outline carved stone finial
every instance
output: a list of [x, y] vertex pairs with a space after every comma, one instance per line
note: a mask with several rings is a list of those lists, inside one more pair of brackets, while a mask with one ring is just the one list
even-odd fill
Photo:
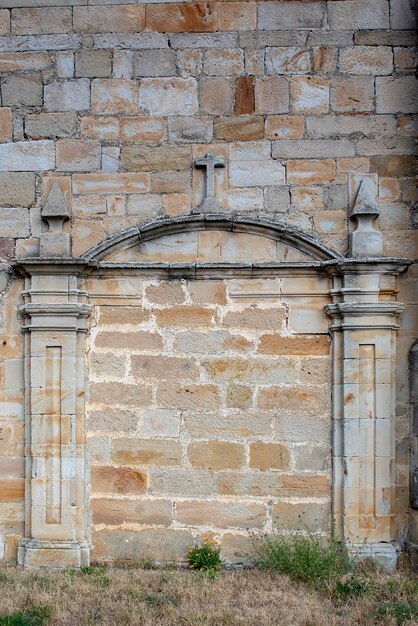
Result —
[[225, 161], [221, 158], [217, 157], [211, 153], [207, 153], [205, 157], [196, 159], [195, 164], [195, 168], [202, 168], [206, 169], [206, 194], [202, 202], [197, 209], [193, 209], [192, 213], [215, 212], [222, 210], [220, 205], [215, 196], [215, 167], [225, 167]]
[[63, 257], [70, 256], [70, 234], [63, 232], [63, 222], [69, 219], [69, 213], [66, 201], [58, 182], [55, 181], [52, 185], [47, 197], [43, 208], [41, 212], [41, 217], [48, 225], [48, 231], [41, 234], [40, 241], [40, 256]]
[[366, 174], [362, 175], [354, 175], [350, 176], [350, 188], [351, 194], [354, 198], [353, 206], [351, 211], [350, 218], [355, 224], [356, 228], [349, 236], [349, 252], [352, 257], [358, 257], [362, 258], [382, 255], [383, 251], [383, 240], [382, 233], [373, 226], [374, 221], [379, 215], [380, 211], [376, 200], [377, 192], [377, 175], [373, 174]]

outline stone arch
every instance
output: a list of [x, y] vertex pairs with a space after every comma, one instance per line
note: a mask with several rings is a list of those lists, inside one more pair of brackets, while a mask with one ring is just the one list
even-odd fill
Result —
[[344, 257], [316, 239], [311, 235], [284, 223], [238, 216], [232, 217], [213, 214], [215, 215], [193, 215], [184, 217], [154, 221], [140, 226], [121, 231], [107, 238], [86, 252], [83, 256], [88, 261], [104, 261], [118, 251], [136, 246], [159, 238], [173, 236], [183, 233], [189, 233], [203, 231], [218, 231], [233, 234], [231, 235], [245, 234], [281, 242], [295, 249], [314, 262], [322, 262], [336, 260], [342, 260]]

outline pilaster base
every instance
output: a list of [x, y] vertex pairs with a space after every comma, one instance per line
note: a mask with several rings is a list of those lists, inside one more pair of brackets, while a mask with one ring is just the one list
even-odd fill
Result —
[[90, 562], [90, 545], [73, 541], [40, 541], [32, 539], [23, 539], [19, 542], [18, 551], [18, 564], [30, 569], [36, 569], [43, 568], [54, 569], [77, 568], [84, 566], [88, 566]]
[[378, 567], [387, 571], [393, 571], [396, 567], [400, 550], [399, 544], [393, 543], [388, 543], [382, 542], [380, 543], [372, 543], [350, 544], [346, 545], [347, 550], [350, 560], [355, 561], [370, 559], [374, 561]]

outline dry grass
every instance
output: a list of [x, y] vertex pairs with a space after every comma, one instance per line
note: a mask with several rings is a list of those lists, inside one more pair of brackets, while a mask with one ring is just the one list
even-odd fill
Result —
[[[25, 626], [65, 626], [91, 625], [112, 626], [182, 626], [186, 625], [223, 626], [374, 626], [379, 625], [418, 624], [418, 621], [403, 621], [387, 615], [378, 615], [384, 606], [396, 603], [409, 603], [418, 602], [418, 578], [405, 568], [392, 574], [364, 573], [369, 583], [363, 596], [349, 599], [336, 598], [330, 590], [320, 591], [266, 571], [255, 570], [237, 571], [223, 571], [217, 580], [206, 580], [195, 572], [176, 569], [144, 569], [140, 567], [128, 567], [123, 566], [92, 569], [84, 573], [71, 571], [54, 573], [28, 572], [12, 567], [0, 567], [0, 625]], [[51, 616], [44, 621], [4, 621], [4, 615], [27, 610], [36, 607], [50, 607]]]

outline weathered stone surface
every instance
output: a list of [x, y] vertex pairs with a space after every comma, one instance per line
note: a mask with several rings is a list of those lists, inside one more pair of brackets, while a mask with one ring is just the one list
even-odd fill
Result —
[[159, 528], [157, 529], [148, 528], [138, 531], [118, 530], [101, 530], [94, 533], [93, 540], [93, 559], [108, 559], [110, 554], [115, 559], [119, 558], [132, 559], [132, 554], [140, 554], [142, 558], [152, 558], [163, 562], [170, 561], [185, 561], [188, 547], [193, 544], [193, 537], [190, 531]]
[[205, 384], [199, 385], [176, 385], [172, 384], [162, 384], [158, 386], [157, 395], [157, 402], [162, 407], [177, 409], [204, 409], [209, 410], [219, 408], [220, 402], [218, 388], [214, 385]]
[[41, 141], [33, 141], [9, 143], [0, 144], [0, 171], [36, 171], [53, 169], [55, 165], [55, 160], [54, 143], [51, 141], [43, 140]]
[[173, 170], [185, 170], [191, 165], [191, 152], [189, 147], [176, 147], [172, 146], [156, 147], [152, 148], [138, 144], [136, 145], [122, 147], [121, 152], [121, 161], [124, 168], [129, 171], [155, 171], [166, 170], [168, 167]]
[[147, 7], [146, 20], [146, 27], [150, 30], [160, 32], [178, 33], [185, 32], [210, 32], [216, 30], [217, 15], [212, 2], [195, 2], [191, 4], [187, 3], [163, 4], [165, 5], [152, 4]]
[[289, 468], [290, 457], [288, 448], [282, 444], [272, 443], [255, 442], [250, 444], [250, 454], [249, 467], [262, 470], [275, 469], [279, 469], [281, 470]]
[[[118, 173], [108, 174], [98, 173], [96, 174], [75, 174], [72, 179], [72, 189], [74, 194], [96, 194], [143, 193], [149, 191], [150, 183], [148, 174], [144, 173]], [[121, 315], [124, 317], [125, 312], [131, 312], [135, 314], [137, 310], [134, 307], [120, 307]], [[102, 312], [114, 310], [105, 308]], [[141, 314], [146, 315], [142, 310]], [[117, 316], [114, 317], [116, 322]]]
[[64, 113], [49, 113], [29, 114], [25, 116], [25, 133], [27, 137], [35, 139], [46, 138], [57, 138], [70, 137], [75, 134], [77, 125], [77, 119], [75, 113], [70, 112]]
[[112, 66], [112, 59], [110, 51], [100, 50], [86, 50], [81, 52], [77, 52], [75, 55], [75, 77], [91, 77], [93, 78], [106, 77], [111, 76]]
[[151, 399], [151, 388], [144, 385], [136, 384], [128, 384], [116, 382], [108, 382], [104, 383], [96, 382], [90, 385], [89, 403], [111, 405], [115, 404], [122, 405], [147, 406]]
[[3, 78], [1, 86], [2, 102], [4, 106], [38, 106], [43, 104], [43, 93], [41, 76], [37, 73], [33, 74], [13, 74], [7, 75]]
[[145, 380], [153, 379], [160, 380], [198, 380], [199, 376], [199, 371], [196, 366], [195, 362], [191, 359], [161, 356], [145, 356], [133, 355], [131, 359], [131, 375], [137, 378]]
[[121, 433], [136, 433], [138, 426], [138, 415], [135, 408], [128, 410], [107, 408], [102, 410], [94, 410], [90, 411], [87, 417], [87, 430], [90, 432], [106, 432], [111, 433], [114, 431]]
[[44, 91], [45, 107], [46, 111], [76, 111], [89, 109], [90, 105], [90, 81], [86, 78], [74, 80], [69, 80], [65, 82], [60, 82], [56, 81], [44, 86]]
[[264, 77], [256, 79], [255, 86], [255, 111], [260, 114], [285, 113], [289, 112], [289, 89], [287, 80], [282, 77]]
[[192, 115], [197, 112], [198, 106], [196, 79], [192, 78], [145, 78], [141, 81], [139, 92], [138, 104], [140, 108], [152, 115]]
[[310, 473], [300, 474], [289, 474], [274, 472], [269, 472], [249, 471], [245, 473], [241, 472], [223, 471], [218, 474], [217, 487], [217, 494], [224, 496], [272, 496], [284, 498], [305, 497], [311, 497], [313, 493], [317, 497], [330, 496], [330, 490], [329, 477], [326, 475], [318, 475]]
[[240, 116], [241, 117], [218, 118], [214, 123], [214, 133], [217, 140], [234, 141], [251, 141], [261, 139], [264, 137], [264, 122], [262, 117], [252, 117]]
[[290, 84], [290, 90], [293, 113], [318, 114], [327, 113], [329, 110], [329, 83], [328, 79], [321, 77], [305, 76], [303, 77], [292, 77]]
[[344, 49], [340, 51], [339, 62], [340, 71], [350, 74], [364, 74], [366, 75], [375, 73], [380, 75], [387, 74], [391, 74], [393, 70], [392, 51], [390, 47], [377, 46], [379, 47], [358, 46], [354, 48]]
[[160, 439], [156, 440], [148, 439], [131, 438], [129, 439], [114, 439], [112, 443], [111, 456], [113, 462], [142, 466], [171, 466], [180, 465], [182, 456], [182, 450], [180, 442], [169, 439]]
[[31, 172], [24, 173], [0, 172], [0, 206], [5, 206], [12, 207], [14, 206], [29, 207], [35, 202], [35, 175]]
[[289, 354], [296, 355], [328, 355], [330, 350], [330, 342], [328, 337], [320, 336], [301, 336], [287, 337], [275, 334], [265, 334], [260, 337], [260, 342], [257, 350], [262, 354], [277, 355], [285, 355]]
[[169, 140], [176, 143], [206, 143], [211, 142], [213, 135], [213, 127], [212, 120], [203, 118], [194, 118], [183, 116], [171, 117], [168, 122], [169, 128]]
[[368, 77], [344, 77], [331, 79], [331, 107], [333, 111], [340, 112], [365, 112], [374, 110], [374, 82], [372, 78]]
[[175, 517], [178, 522], [192, 526], [205, 526], [210, 525], [219, 528], [260, 528], [265, 524], [266, 512], [265, 505], [261, 503], [205, 501], [182, 501], [177, 503]]
[[60, 7], [56, 6], [47, 8], [17, 8], [12, 11], [12, 34], [17, 35], [32, 35], [41, 34], [70, 33], [72, 25], [72, 10], [68, 7]]
[[85, 141], [64, 139], [57, 142], [56, 147], [57, 170], [66, 171], [73, 171], [77, 172], [84, 171], [93, 171], [100, 168], [101, 160], [101, 155], [100, 144], [94, 141]]
[[29, 237], [29, 211], [25, 208], [0, 208], [0, 224], [2, 237]]
[[12, 141], [13, 127], [13, 119], [12, 112], [11, 108], [4, 107], [0, 109], [0, 142], [8, 142]]
[[303, 504], [286, 502], [277, 502], [273, 507], [273, 527], [279, 530], [302, 530], [308, 528], [314, 528], [318, 530], [328, 531], [330, 523], [330, 507], [328, 502]]
[[138, 500], [102, 498], [92, 498], [93, 523], [97, 524], [116, 525], [120, 525], [124, 523], [169, 526], [172, 518], [172, 503], [168, 500]]
[[214, 470], [221, 469], [238, 469], [242, 466], [244, 449], [241, 444], [224, 441], [209, 441], [207, 442], [193, 442], [189, 445], [188, 452], [188, 457], [189, 461], [193, 467], [205, 468]]
[[[139, 350], [159, 350], [162, 346], [162, 337], [155, 332], [139, 331], [125, 333], [114, 331], [112, 332], [102, 332], [98, 334], [95, 341], [95, 345], [98, 347], [123, 349], [128, 347], [135, 348]], [[121, 319], [120, 323], [131, 323], [133, 322]]]
[[135, 80], [121, 79], [96, 79], [92, 81], [91, 94], [92, 112], [109, 114], [118, 113], [136, 113], [138, 109], [137, 100], [137, 84]]
[[320, 184], [333, 182], [335, 180], [336, 172], [336, 166], [335, 161], [328, 159], [321, 160], [294, 160], [288, 161], [287, 168], [287, 181], [291, 184]]
[[292, 1], [285, 4], [279, 3], [262, 3], [258, 4], [258, 28], [262, 30], [271, 30], [310, 29], [321, 28], [323, 22], [325, 11], [325, 3], [321, 2], [310, 2], [308, 11], [300, 2]]
[[210, 77], [200, 80], [199, 99], [201, 112], [205, 114], [222, 115], [229, 114], [232, 110], [232, 103], [233, 99], [232, 94], [232, 88], [228, 79], [219, 77]]
[[119, 32], [128, 33], [132, 32], [136, 33], [144, 29], [145, 25], [145, 8], [143, 5], [137, 6], [130, 5], [124, 6], [111, 6], [107, 5], [105, 8], [98, 6], [91, 6], [87, 7], [79, 6], [75, 6], [73, 10], [73, 22], [74, 32], [79, 33], [115, 33]]
[[93, 493], [120, 494], [124, 495], [131, 494], [139, 495], [145, 493], [147, 488], [147, 475], [141, 472], [125, 467], [97, 466], [93, 466], [91, 470], [91, 488]]
[[261, 330], [275, 328], [281, 328], [285, 320], [285, 312], [284, 308], [260, 308], [254, 306], [241, 310], [243, 311], [230, 311], [224, 317], [222, 325], [231, 328], [251, 328]]
[[328, 21], [331, 29], [349, 30], [366, 29], [381, 29], [388, 28], [389, 24], [389, 10], [388, 3], [383, 0], [371, 0], [366, 3], [356, 0], [348, 2], [342, 1], [331, 2], [328, 6]]
[[[192, 415], [185, 417], [185, 430], [193, 437], [198, 438], [217, 439], [220, 437], [230, 440], [240, 440], [252, 437], [269, 437], [271, 433], [271, 417], [267, 414], [260, 414], [256, 416], [250, 412], [226, 413], [222, 415], [201, 411], [203, 412], [194, 412]], [[252, 388], [240, 386], [242, 389], [246, 389], [250, 393], [245, 394], [241, 392], [238, 398], [236, 393], [237, 400], [242, 403], [251, 401], [252, 397]], [[210, 449], [210, 454], [215, 454], [218, 448], [215, 445], [214, 450]]]
[[176, 76], [176, 59], [174, 51], [167, 49], [161, 49], [159, 50], [143, 50], [134, 53], [133, 60], [133, 68], [134, 76], [141, 77], [157, 77]]
[[413, 76], [404, 76], [400, 77], [376, 77], [376, 109], [377, 113], [418, 113], [418, 105], [416, 96], [418, 87], [418, 80]]

